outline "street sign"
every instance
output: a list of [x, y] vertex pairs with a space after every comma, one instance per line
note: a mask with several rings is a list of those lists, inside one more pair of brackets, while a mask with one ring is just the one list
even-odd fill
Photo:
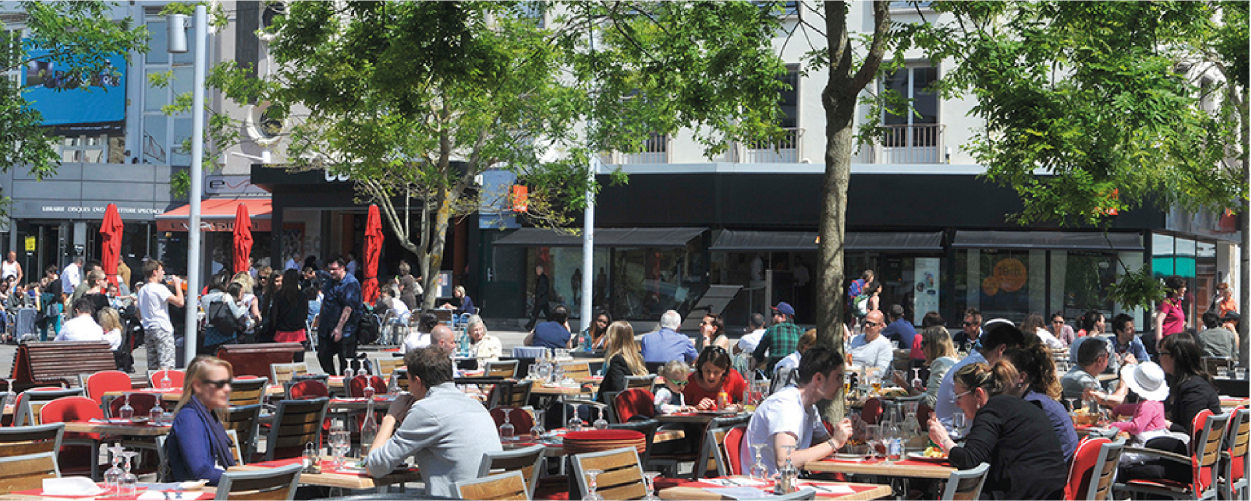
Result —
[[26, 236], [25, 239], [25, 252], [34, 252], [36, 249], [36, 236]]

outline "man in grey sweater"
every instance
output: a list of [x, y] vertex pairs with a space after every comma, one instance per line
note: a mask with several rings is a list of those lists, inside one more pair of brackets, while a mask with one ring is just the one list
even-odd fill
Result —
[[426, 486], [426, 495], [456, 497], [453, 488], [455, 482], [477, 478], [479, 466], [484, 453], [502, 451], [501, 443], [494, 421], [482, 404], [470, 398], [453, 385], [451, 361], [444, 349], [432, 346], [409, 352], [405, 357], [411, 395], [401, 395], [392, 403], [373, 443], [366, 464], [369, 474], [375, 478], [385, 476], [411, 455], [415, 458]]

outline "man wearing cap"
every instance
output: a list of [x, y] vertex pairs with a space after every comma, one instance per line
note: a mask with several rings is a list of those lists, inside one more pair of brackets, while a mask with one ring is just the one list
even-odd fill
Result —
[[1202, 314], [1202, 319], [1205, 329], [1197, 333], [1196, 337], [1203, 350], [1203, 357], [1238, 357], [1238, 337], [1233, 331], [1224, 327], [1214, 311], [1209, 311]]
[[850, 344], [850, 352], [852, 356], [852, 364], [870, 368], [876, 368], [881, 376], [886, 377], [894, 356], [893, 345], [882, 333], [885, 327], [884, 316], [880, 310], [872, 310], [865, 316], [863, 327], [864, 333], [854, 337]]
[[890, 322], [881, 332], [882, 336], [902, 348], [911, 348], [916, 331], [912, 323], [904, 318], [904, 308], [898, 304], [892, 304], [889, 309]]
[[798, 341], [803, 332], [794, 323], [795, 309], [786, 302], [779, 302], [776, 307], [772, 308], [774, 324], [767, 329], [753, 352], [753, 356], [758, 366], [766, 360], [766, 354], [768, 354], [768, 364], [765, 370], [771, 372], [777, 362], [797, 349]]

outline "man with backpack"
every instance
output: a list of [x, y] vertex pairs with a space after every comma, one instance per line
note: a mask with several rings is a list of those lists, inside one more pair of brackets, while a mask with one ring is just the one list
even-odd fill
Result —
[[865, 270], [859, 279], [855, 280], [848, 286], [846, 302], [846, 308], [850, 315], [848, 318], [853, 320], [852, 324], [861, 319], [870, 311], [875, 308], [869, 306], [867, 300], [870, 296], [865, 293], [868, 286], [875, 283], [875, 273], [871, 270]]

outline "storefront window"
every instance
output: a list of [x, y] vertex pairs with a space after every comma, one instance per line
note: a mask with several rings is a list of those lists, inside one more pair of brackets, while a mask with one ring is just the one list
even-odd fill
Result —
[[1118, 268], [1115, 255], [1107, 253], [1070, 251], [1051, 251], [1051, 300], [1052, 312], [1061, 311], [1066, 318], [1078, 318], [1090, 309], [1104, 312], [1106, 317], [1112, 310], [1113, 304], [1107, 295], [1107, 287], [1115, 282]]
[[[582, 248], [568, 247], [530, 248], [527, 253], [528, 266], [526, 272], [526, 301], [528, 314], [533, 304], [534, 285], [537, 277], [534, 273], [535, 265], [543, 265], [553, 290], [552, 302], [559, 304], [563, 304], [570, 309], [571, 318], [577, 318], [580, 314], [582, 299], [581, 283], [584, 278], [582, 271]], [[592, 287], [592, 311], [598, 311], [606, 306], [609, 287], [608, 271], [610, 259], [610, 249], [595, 249], [593, 259], [596, 277]]]
[[[702, 275], [700, 260], [683, 248], [660, 249], [654, 248], [628, 248], [613, 250], [612, 289], [612, 314], [616, 318], [658, 320], [663, 312], [671, 309], [685, 310], [707, 289], [702, 281], [692, 280], [692, 276], [698, 277]], [[699, 274], [691, 274], [696, 268], [700, 269]]]
[[956, 300], [957, 312], [972, 308], [980, 310], [984, 319], [1003, 318], [1019, 323], [1035, 307], [1040, 313], [1045, 305], [1045, 287], [1039, 286], [1046, 281], [1032, 280], [1030, 276], [1038, 273], [1038, 261], [1045, 259], [1045, 251], [991, 250], [972, 249], [957, 251], [957, 291]]

